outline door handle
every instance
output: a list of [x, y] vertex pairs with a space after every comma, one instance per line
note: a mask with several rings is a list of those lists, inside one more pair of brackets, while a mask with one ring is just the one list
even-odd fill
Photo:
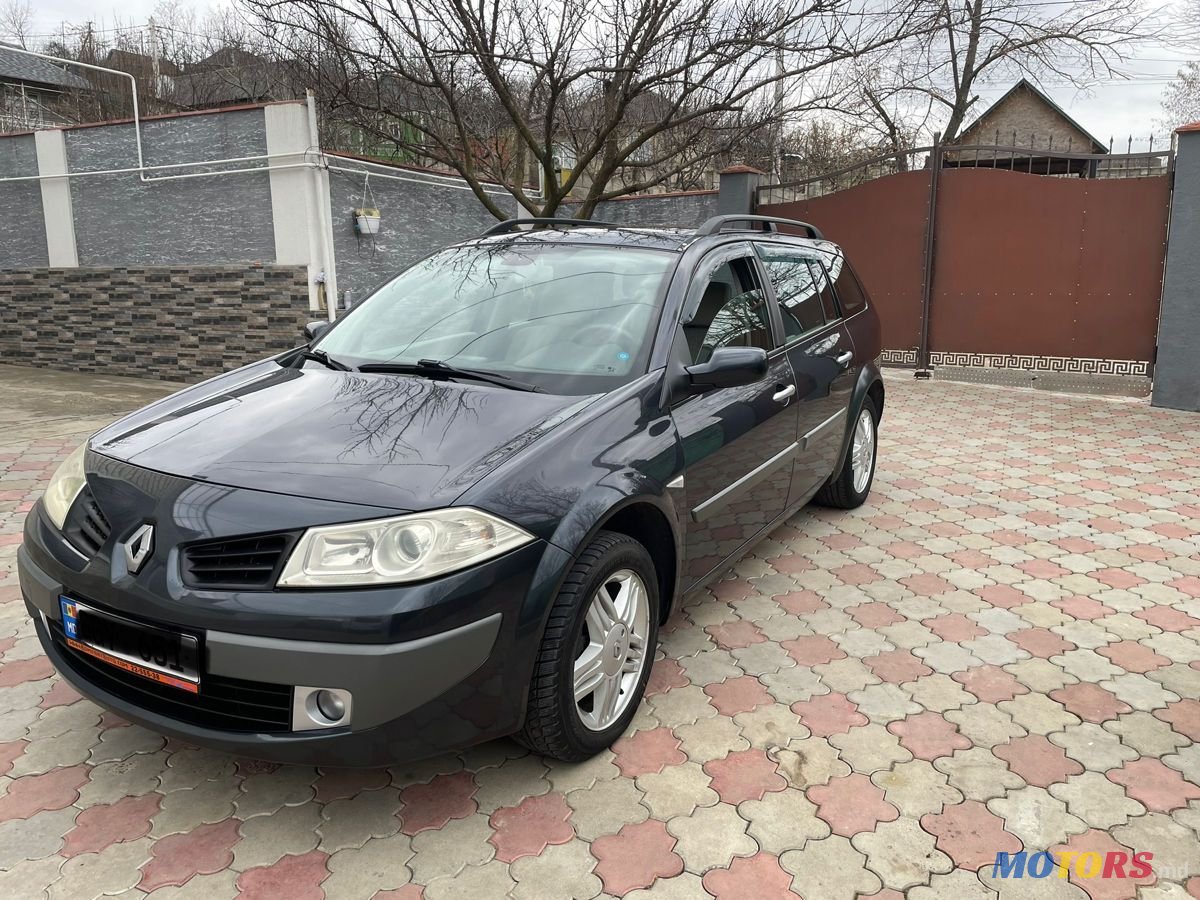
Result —
[[793, 383], [782, 388], [772, 395], [772, 400], [779, 402], [784, 402], [796, 393], [796, 387]]
[[854, 355], [852, 351], [847, 350], [837, 356], [836, 359], [837, 364], [843, 368], [848, 368], [852, 361]]

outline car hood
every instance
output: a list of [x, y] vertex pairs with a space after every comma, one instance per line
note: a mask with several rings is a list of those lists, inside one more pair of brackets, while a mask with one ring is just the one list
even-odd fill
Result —
[[94, 451], [147, 469], [219, 484], [315, 498], [368, 504], [395, 510], [418, 510], [446, 506], [496, 467], [593, 401], [595, 397], [561, 396], [397, 375], [345, 372], [313, 367], [287, 368], [269, 360], [216, 378], [156, 402], [100, 431], [90, 443]]

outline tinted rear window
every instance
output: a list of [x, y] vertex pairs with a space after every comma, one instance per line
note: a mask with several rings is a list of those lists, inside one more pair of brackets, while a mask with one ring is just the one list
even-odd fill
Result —
[[866, 295], [857, 276], [853, 271], [848, 263], [843, 258], [840, 272], [837, 277], [835, 286], [842, 309], [844, 315], [848, 317], [864, 309], [867, 304]]

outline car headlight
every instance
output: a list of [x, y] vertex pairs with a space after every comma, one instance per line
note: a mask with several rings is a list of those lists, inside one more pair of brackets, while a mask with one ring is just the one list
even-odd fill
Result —
[[481, 511], [469, 508], [454, 508], [355, 523], [308, 528], [292, 552], [276, 584], [281, 587], [312, 587], [387, 584], [419, 581], [482, 562], [532, 541], [534, 537], [520, 528]]
[[85, 485], [84, 461], [87, 448], [86, 440], [63, 461], [53, 475], [43, 496], [43, 505], [47, 515], [56, 527], [61, 530], [71, 506]]

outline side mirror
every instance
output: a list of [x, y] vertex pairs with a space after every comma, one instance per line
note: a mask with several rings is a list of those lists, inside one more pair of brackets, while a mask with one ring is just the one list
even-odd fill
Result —
[[331, 323], [326, 320], [316, 320], [306, 324], [303, 329], [303, 334], [310, 343], [318, 338], [329, 328]]
[[691, 386], [697, 391], [713, 388], [724, 388], [740, 386], [753, 383], [765, 377], [768, 371], [767, 351], [753, 347], [720, 347], [715, 349], [707, 362], [691, 366], [686, 369]]

